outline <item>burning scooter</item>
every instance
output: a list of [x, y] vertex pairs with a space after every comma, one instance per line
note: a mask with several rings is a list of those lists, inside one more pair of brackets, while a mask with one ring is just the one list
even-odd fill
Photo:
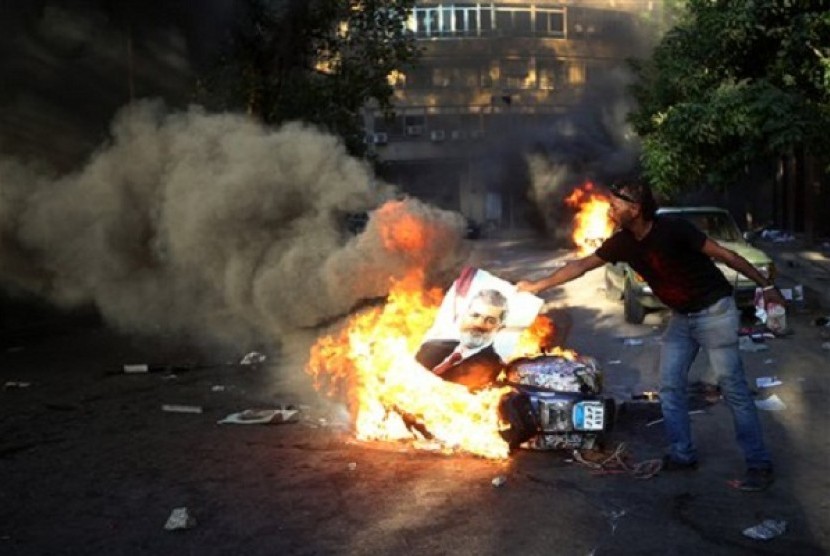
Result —
[[499, 403], [499, 413], [506, 426], [500, 433], [512, 450], [520, 446], [533, 449], [592, 449], [600, 446], [613, 421], [615, 407], [613, 399], [602, 397], [602, 374], [595, 360], [557, 347], [548, 347], [554, 331], [552, 323], [546, 318], [537, 316], [543, 300], [529, 294], [516, 292], [512, 285], [484, 271], [470, 268], [464, 270], [445, 296], [435, 322], [416, 354], [417, 361], [445, 380], [464, 385], [473, 391], [495, 385], [510, 387]]
[[396, 283], [383, 307], [372, 307], [352, 316], [337, 334], [320, 338], [312, 348], [307, 370], [314, 377], [317, 388], [346, 399], [352, 416], [357, 440], [419, 443], [425, 438], [449, 452], [461, 451], [500, 460], [520, 446], [537, 449], [595, 447], [612, 425], [613, 403], [601, 398], [601, 373], [595, 362], [567, 350], [551, 347], [555, 327], [549, 319], [538, 316], [543, 300], [526, 292], [517, 293], [515, 286], [480, 269], [465, 269], [447, 292], [424, 289], [418, 274]]

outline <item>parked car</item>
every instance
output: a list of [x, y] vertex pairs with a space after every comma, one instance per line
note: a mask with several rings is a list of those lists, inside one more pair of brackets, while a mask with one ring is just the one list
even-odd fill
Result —
[[[730, 213], [724, 209], [712, 207], [662, 207], [657, 210], [657, 215], [665, 215], [687, 219], [717, 242], [741, 255], [767, 277], [774, 278], [775, 269], [771, 258], [759, 249], [752, 246], [745, 240]], [[634, 271], [625, 263], [607, 263], [605, 267], [605, 278], [606, 292], [609, 299], [616, 300], [622, 299], [624, 304], [624, 317], [626, 322], [638, 324], [643, 322], [647, 310], [665, 308], [664, 304], [656, 297], [640, 275]], [[735, 290], [736, 302], [740, 308], [753, 306], [756, 283], [721, 263], [715, 263]]]

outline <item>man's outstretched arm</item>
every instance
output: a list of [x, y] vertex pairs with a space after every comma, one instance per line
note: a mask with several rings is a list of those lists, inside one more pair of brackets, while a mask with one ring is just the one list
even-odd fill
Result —
[[533, 293], [538, 293], [553, 287], [561, 285], [581, 276], [587, 272], [597, 268], [605, 264], [605, 261], [595, 254], [592, 254], [587, 256], [567, 263], [546, 277], [536, 281], [530, 281], [522, 280], [517, 283], [517, 287], [518, 291], [527, 291]]
[[772, 282], [762, 275], [752, 264], [739, 254], [731, 250], [724, 247], [708, 237], [702, 248], [702, 252], [710, 257], [723, 263], [752, 280], [760, 287], [764, 288], [763, 292], [765, 303], [776, 303], [784, 305], [785, 301], [779, 292], [773, 286]]

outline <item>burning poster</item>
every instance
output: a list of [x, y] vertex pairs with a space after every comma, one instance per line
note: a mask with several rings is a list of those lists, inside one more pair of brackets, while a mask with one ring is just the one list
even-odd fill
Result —
[[499, 414], [499, 403], [512, 388], [500, 385], [471, 389], [462, 384], [443, 379], [417, 361], [415, 355], [431, 340], [460, 341], [460, 329], [454, 314], [467, 310], [472, 299], [481, 291], [495, 290], [507, 299], [508, 310], [492, 343], [492, 349], [503, 359], [527, 353], [539, 353], [542, 339], [552, 335], [553, 324], [543, 317], [536, 317], [542, 301], [529, 294], [517, 294], [514, 286], [483, 271], [469, 271], [463, 274], [444, 296], [440, 290], [424, 288], [422, 275], [414, 275], [394, 283], [386, 303], [381, 307], [372, 307], [352, 316], [338, 333], [320, 338], [312, 348], [307, 369], [319, 389], [327, 390], [330, 396], [339, 398], [345, 395], [353, 420], [356, 439], [367, 441], [417, 441], [417, 432], [429, 431], [426, 436], [442, 445], [447, 452], [458, 450], [491, 458], [506, 458], [510, 448], [500, 433], [504, 426]]
[[465, 268], [446, 294], [432, 326], [426, 334], [415, 357], [420, 364], [443, 379], [463, 385], [473, 390], [492, 385], [503, 369], [506, 362], [515, 357], [520, 336], [535, 320], [543, 303], [541, 299], [527, 292], [517, 292], [515, 286], [483, 270], [471, 268]]

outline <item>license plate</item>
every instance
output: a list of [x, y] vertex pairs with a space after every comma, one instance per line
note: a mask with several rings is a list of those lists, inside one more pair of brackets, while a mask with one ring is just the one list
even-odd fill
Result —
[[573, 412], [573, 422], [575, 430], [594, 431], [601, 431], [604, 427], [604, 404], [600, 401], [592, 400], [594, 401], [586, 401], [578, 402], [574, 405]]

